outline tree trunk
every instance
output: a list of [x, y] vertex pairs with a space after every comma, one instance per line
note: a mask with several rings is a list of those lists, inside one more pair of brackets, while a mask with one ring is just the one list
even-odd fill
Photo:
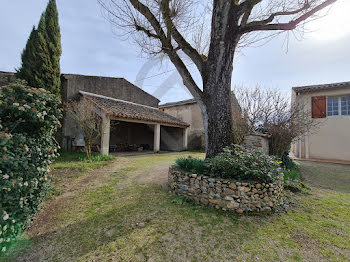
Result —
[[230, 94], [225, 95], [227, 88], [222, 88], [222, 90], [218, 91], [216, 96], [212, 96], [204, 103], [205, 112], [202, 111], [204, 126], [205, 130], [206, 146], [206, 157], [212, 157], [216, 155], [221, 152], [225, 146], [228, 146], [234, 143], [232, 128], [232, 114], [231, 109]]
[[212, 20], [211, 39], [208, 57], [205, 67], [202, 74], [203, 86], [203, 98], [200, 104], [203, 118], [206, 138], [206, 157], [213, 157], [222, 151], [225, 146], [229, 146], [234, 142], [232, 125], [231, 88], [231, 84], [233, 65], [233, 60], [235, 52], [239, 39], [237, 21], [235, 18], [235, 8], [234, 1], [215, 0], [214, 4]]

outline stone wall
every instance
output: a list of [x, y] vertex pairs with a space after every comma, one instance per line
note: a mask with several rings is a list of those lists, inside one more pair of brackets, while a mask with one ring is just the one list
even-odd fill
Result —
[[190, 124], [190, 127], [188, 129], [188, 150], [204, 150], [205, 148], [204, 129], [202, 117], [200, 108], [198, 104], [192, 98], [191, 100], [181, 101], [177, 103], [170, 103], [166, 105], [160, 106], [160, 110], [181, 120], [185, 122]]
[[265, 154], [269, 154], [269, 140], [270, 136], [265, 134], [250, 134], [244, 137], [243, 145], [247, 148], [252, 149], [260, 148]]
[[182, 151], [183, 149], [183, 129], [181, 128], [175, 127], [161, 126], [161, 134], [160, 139], [161, 137], [160, 146], [160, 150], [165, 151]]
[[280, 197], [283, 190], [283, 179], [282, 175], [276, 183], [261, 183], [244, 181], [242, 182], [218, 178], [213, 178], [190, 173], [177, 170], [174, 166], [169, 168], [168, 179], [169, 189], [177, 194], [185, 196], [203, 205], [212, 207], [240, 214], [245, 213], [256, 213], [272, 211], [279, 203]]
[[158, 107], [159, 100], [126, 80], [127, 79], [121, 78], [105, 77], [95, 76], [91, 76], [68, 74], [61, 74], [61, 96], [63, 101], [65, 102], [78, 97], [79, 95], [79, 91], [84, 91], [114, 98], [145, 105], [154, 107]]

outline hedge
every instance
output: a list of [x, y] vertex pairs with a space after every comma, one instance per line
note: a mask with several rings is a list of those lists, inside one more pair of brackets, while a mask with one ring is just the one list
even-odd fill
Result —
[[30, 222], [32, 217], [37, 211], [50, 188], [49, 166], [57, 156], [58, 145], [54, 138], [54, 136], [60, 124], [58, 119], [62, 116], [60, 108], [60, 101], [56, 96], [45, 90], [28, 87], [18, 83], [0, 87], [0, 195], [0, 251], [5, 252], [17, 237], [25, 228]]

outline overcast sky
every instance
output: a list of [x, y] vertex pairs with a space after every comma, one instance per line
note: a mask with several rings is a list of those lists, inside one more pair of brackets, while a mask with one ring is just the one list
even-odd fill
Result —
[[[238, 54], [234, 62], [233, 85], [237, 84], [252, 87], [258, 84], [264, 87], [278, 88], [284, 92], [289, 93], [292, 86], [350, 81], [350, 9], [350, 0], [339, 0], [337, 4], [331, 9], [329, 16], [308, 24], [308, 32], [301, 41], [290, 38], [288, 52], [283, 44], [285, 37], [279, 37], [260, 47], [252, 47], [244, 49], [242, 53]], [[145, 57], [141, 57], [138, 47], [112, 33], [111, 25], [102, 17], [100, 7], [95, 0], [57, 0], [62, 38], [63, 53], [61, 59], [61, 67], [62, 73], [70, 73], [117, 77], [123, 77], [150, 93], [156, 95], [162, 102], [177, 101], [191, 97], [181, 85], [181, 80], [171, 64], [164, 63], [161, 65], [158, 60], [151, 60]], [[37, 25], [39, 19], [47, 4], [47, 0], [2, 0], [0, 12], [0, 71], [14, 71], [20, 64], [20, 54], [26, 42], [33, 25]]]

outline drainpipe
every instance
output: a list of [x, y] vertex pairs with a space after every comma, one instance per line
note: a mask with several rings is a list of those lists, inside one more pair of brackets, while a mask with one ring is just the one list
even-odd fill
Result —
[[[299, 158], [302, 158], [302, 138], [300, 134], [299, 136], [298, 142], [299, 146], [299, 151], [298, 149], [299, 153], [298, 151], [299, 155]], [[301, 101], [300, 93], [296, 93], [298, 103], [299, 111], [300, 113], [301, 107], [301, 103], [300, 99]]]
[[299, 158], [301, 158], [301, 151], [302, 147], [301, 146], [301, 136], [299, 136]]

